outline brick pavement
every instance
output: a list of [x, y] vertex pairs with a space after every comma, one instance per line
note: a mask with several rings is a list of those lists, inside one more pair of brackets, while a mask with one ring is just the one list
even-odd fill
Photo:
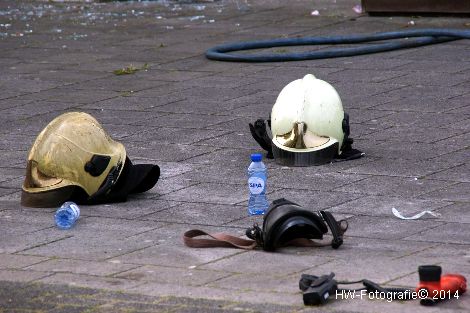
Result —
[[[222, 42], [294, 36], [345, 34], [392, 30], [408, 27], [453, 27], [468, 28], [468, 18], [395, 16], [378, 17], [356, 14], [351, 8], [360, 1], [198, 1], [110, 2], [103, 3], [28, 1], [5, 0], [0, 6], [0, 217], [0, 312], [144, 311], [207, 312], [258, 311], [262, 312], [311, 311], [354, 312], [461, 312], [470, 306], [469, 295], [433, 308], [420, 307], [417, 302], [409, 303], [363, 300], [336, 300], [321, 308], [304, 308], [297, 286], [300, 273], [325, 274], [333, 271], [342, 280], [366, 278], [389, 285], [414, 287], [418, 281], [417, 266], [423, 264], [440, 264], [446, 272], [458, 272], [470, 277], [470, 204], [469, 193], [470, 49], [469, 40], [366, 56], [290, 63], [240, 64], [209, 61], [202, 56], [205, 49]], [[182, 245], [181, 233], [194, 227], [240, 234], [257, 219], [246, 217], [245, 173], [250, 153], [260, 151], [248, 131], [247, 123], [268, 114], [282, 86], [310, 72], [336, 86], [346, 111], [350, 113], [355, 146], [368, 154], [364, 159], [303, 169], [282, 167], [269, 160], [269, 199], [283, 196], [312, 209], [326, 209], [349, 220], [350, 227], [341, 250], [288, 248], [276, 253], [222, 249], [189, 249]], [[19, 202], [27, 152], [39, 131], [57, 115], [75, 109], [93, 114], [113, 137], [124, 143], [132, 160], [159, 163], [163, 176], [154, 189], [125, 203], [82, 207], [82, 217], [74, 229], [62, 232], [53, 226], [53, 209], [22, 208]], [[403, 221], [392, 216], [392, 206], [408, 215], [430, 209], [442, 214], [441, 218]], [[138, 67], [149, 67], [132, 75], [115, 76], [112, 71], [131, 65]], [[320, 16], [309, 14], [316, 9]]]

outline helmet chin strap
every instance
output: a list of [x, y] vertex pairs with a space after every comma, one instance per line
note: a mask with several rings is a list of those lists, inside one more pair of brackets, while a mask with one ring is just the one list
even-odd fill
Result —
[[[183, 241], [186, 246], [199, 248], [208, 247], [229, 247], [250, 250], [260, 247], [266, 251], [273, 251], [277, 248], [286, 246], [309, 247], [318, 247], [331, 246], [335, 249], [339, 248], [343, 242], [343, 235], [348, 227], [347, 221], [343, 220], [337, 221], [330, 212], [322, 211], [311, 212], [303, 209], [298, 205], [288, 200], [282, 198], [273, 201], [267, 213], [264, 217], [263, 228], [260, 228], [257, 223], [246, 230], [246, 236], [251, 239], [248, 240], [222, 233], [208, 233], [198, 229], [194, 229], [187, 231], [183, 234]], [[314, 241], [308, 238], [317, 239], [323, 239], [323, 234], [327, 233], [329, 227], [334, 239], [329, 243]], [[297, 226], [301, 226], [297, 230], [304, 229], [299, 232], [292, 232]], [[207, 236], [211, 239], [205, 238], [195, 238], [202, 236]], [[303, 228], [307, 225], [313, 226], [308, 229]]]
[[[272, 150], [272, 142], [267, 132], [265, 120], [261, 119], [257, 119], [253, 124], [249, 123], [250, 133], [251, 131], [252, 136], [255, 140], [260, 146], [262, 148], [267, 152], [266, 158], [270, 159], [274, 158]], [[268, 120], [268, 125], [270, 124], [270, 120]]]
[[118, 162], [117, 166], [113, 166], [100, 187], [94, 194], [89, 197], [88, 202], [92, 202], [107, 194], [116, 183], [119, 177], [121, 166], [122, 168], [122, 162]]
[[[266, 157], [268, 159], [274, 159], [272, 141], [268, 134], [266, 123], [270, 126], [270, 120], [258, 119], [253, 123], [249, 123], [250, 132], [255, 140], [260, 146], [263, 149], [267, 152]], [[344, 133], [344, 138], [341, 150], [341, 154], [337, 154], [333, 160], [335, 162], [351, 160], [357, 159], [365, 155], [362, 151], [352, 148], [353, 138], [349, 138], [350, 134], [349, 115], [345, 112], [342, 124], [342, 128]], [[288, 139], [293, 133], [288, 133], [282, 136], [286, 137], [285, 140], [290, 142]], [[297, 127], [306, 126], [304, 123], [296, 123]], [[297, 142], [299, 138], [291, 144], [295, 144], [294, 148], [298, 148]], [[300, 133], [294, 127], [293, 131], [296, 138], [295, 133]]]

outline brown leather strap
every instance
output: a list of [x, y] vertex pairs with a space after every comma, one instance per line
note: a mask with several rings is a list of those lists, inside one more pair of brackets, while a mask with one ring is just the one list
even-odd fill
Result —
[[[183, 234], [183, 240], [185, 245], [189, 247], [199, 248], [216, 247], [233, 247], [242, 249], [251, 250], [255, 248], [257, 244], [254, 240], [248, 240], [233, 236], [222, 233], [218, 233], [210, 234], [201, 230], [194, 229], [188, 231]], [[208, 239], [194, 238], [199, 236], [207, 236], [213, 239]]]
[[331, 244], [330, 242], [324, 243], [326, 242], [319, 242], [315, 241], [305, 238], [296, 238], [298, 239], [294, 239], [286, 243], [284, 246], [306, 247], [322, 247], [331, 246]]
[[[211, 234], [201, 230], [195, 229], [187, 231], [183, 235], [183, 240], [185, 245], [189, 247], [197, 248], [220, 247], [229, 247], [250, 250], [254, 249], [257, 245], [256, 241], [252, 240], [248, 240], [222, 233], [217, 233]], [[319, 247], [330, 246], [331, 243], [318, 242], [304, 238], [297, 238], [286, 243], [285, 246], [310, 247]], [[196, 238], [200, 236], [207, 236], [213, 239]]]

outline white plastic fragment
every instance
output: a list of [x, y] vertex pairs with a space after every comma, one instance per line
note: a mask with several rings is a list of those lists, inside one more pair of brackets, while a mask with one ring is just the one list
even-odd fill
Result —
[[354, 8], [352, 8], [355, 13], [360, 14], [363, 12], [362, 8], [363, 7], [359, 4], [356, 5], [352, 7]]
[[427, 214], [431, 215], [435, 217], [440, 217], [441, 215], [441, 214], [430, 211], [422, 211], [422, 212], [417, 214], [410, 217], [406, 217], [401, 214], [397, 209], [393, 207], [392, 209], [392, 213], [398, 218], [405, 220], [413, 220], [418, 219]]
[[313, 16], [319, 16], [320, 14], [321, 13], [317, 10], [313, 10], [310, 15]]

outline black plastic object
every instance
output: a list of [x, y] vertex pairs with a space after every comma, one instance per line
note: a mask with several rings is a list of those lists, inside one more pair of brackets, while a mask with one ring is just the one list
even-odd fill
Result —
[[418, 267], [419, 278], [420, 282], [440, 282], [442, 272], [442, 268], [440, 266], [434, 265], [423, 265]]
[[324, 275], [319, 277], [314, 275], [302, 274], [301, 278], [299, 282], [299, 287], [303, 292], [303, 300], [305, 305], [317, 305], [326, 303], [331, 294], [332, 295], [335, 294], [338, 289], [336, 280], [332, 279], [335, 275], [333, 272], [328, 275]]
[[328, 232], [329, 225], [334, 238], [330, 246], [336, 249], [343, 243], [342, 235], [348, 227], [343, 225], [343, 221], [337, 222], [329, 212], [319, 211], [314, 212], [306, 210], [297, 204], [288, 200], [282, 198], [273, 201], [264, 217], [262, 230], [256, 224], [251, 228], [247, 229], [246, 235], [250, 238], [256, 240], [259, 245], [266, 251], [273, 251], [280, 247], [288, 245], [288, 243], [300, 238], [307, 239], [322, 239], [324, 234]]
[[[397, 296], [401, 293], [400, 300], [411, 300], [413, 299], [411, 290], [407, 288], [397, 288], [383, 287], [376, 283], [365, 279], [358, 281], [349, 282], [345, 281], [337, 281], [333, 279], [335, 275], [333, 272], [328, 275], [318, 276], [306, 274], [302, 274], [299, 283], [299, 287], [303, 294], [303, 300], [305, 305], [316, 305], [325, 304], [330, 296], [335, 295], [337, 291], [350, 291], [352, 292], [364, 290], [368, 293], [375, 293], [377, 292], [387, 294], [393, 294], [390, 296]], [[356, 284], [361, 282], [365, 287], [357, 289], [348, 289], [340, 288], [339, 285], [344, 284], [346, 285], [351, 284]]]
[[[470, 39], [470, 30], [458, 29], [414, 29], [398, 31], [371, 34], [355, 35], [320, 37], [311, 37], [289, 38], [244, 42], [236, 42], [219, 45], [211, 48], [206, 51], [206, 58], [221, 61], [246, 62], [271, 62], [296, 61], [342, 57], [375, 53], [422, 46], [463, 39]], [[393, 41], [374, 44], [368, 44], [347, 48], [336, 48], [295, 53], [288, 53], [256, 54], [254, 55], [228, 52], [290, 46], [323, 45], [354, 44], [395, 39], [404, 39], [400, 41]]]

